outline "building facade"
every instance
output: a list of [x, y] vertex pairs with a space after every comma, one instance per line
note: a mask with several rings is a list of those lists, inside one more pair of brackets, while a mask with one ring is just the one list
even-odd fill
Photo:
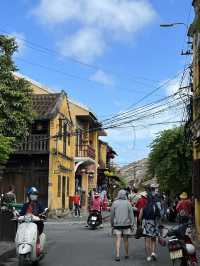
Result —
[[30, 131], [30, 134], [20, 146], [16, 150], [8, 162], [3, 174], [3, 178], [1, 181], [1, 187], [7, 188], [10, 183], [16, 187], [17, 201], [23, 203], [26, 199], [26, 189], [30, 186], [35, 186], [39, 188], [42, 202], [52, 210], [63, 210], [71, 207], [72, 199], [77, 191], [81, 196], [81, 204], [83, 208], [87, 208], [88, 204], [88, 195], [90, 191], [97, 187], [100, 162], [102, 158], [106, 166], [108, 157], [107, 146], [103, 150], [99, 143], [99, 137], [107, 134], [101, 129], [101, 125], [96, 116], [90, 109], [69, 99], [65, 92], [55, 93], [38, 83], [28, 78], [17, 74], [15, 78], [24, 78], [29, 81], [33, 91], [32, 99], [35, 116], [34, 122]]
[[193, 143], [193, 181], [192, 179], [193, 187], [193, 193], [195, 200], [195, 214], [196, 226], [199, 238], [200, 238], [200, 0], [194, 0], [192, 4], [194, 8], [195, 13], [195, 17], [193, 22], [189, 29], [189, 35], [193, 40], [193, 56], [192, 71], [193, 83], [192, 87], [193, 97], [193, 119], [191, 127]]

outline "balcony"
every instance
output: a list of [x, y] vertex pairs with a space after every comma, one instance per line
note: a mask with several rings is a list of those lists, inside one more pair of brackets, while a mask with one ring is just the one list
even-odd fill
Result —
[[22, 144], [18, 146], [15, 152], [15, 154], [41, 154], [48, 153], [49, 151], [49, 142], [48, 135], [44, 134], [36, 134], [28, 136]]
[[77, 145], [76, 148], [76, 157], [87, 157], [93, 159], [95, 159], [95, 152], [94, 148], [89, 145]]

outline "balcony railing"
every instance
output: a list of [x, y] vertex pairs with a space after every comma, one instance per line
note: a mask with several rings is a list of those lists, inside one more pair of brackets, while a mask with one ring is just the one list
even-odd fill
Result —
[[90, 158], [95, 159], [95, 149], [89, 145], [77, 145], [76, 148], [76, 157], [88, 157]]
[[36, 134], [28, 136], [22, 144], [18, 146], [15, 152], [16, 153], [22, 153], [20, 154], [27, 153], [48, 153], [49, 149], [49, 142], [48, 135], [44, 134]]

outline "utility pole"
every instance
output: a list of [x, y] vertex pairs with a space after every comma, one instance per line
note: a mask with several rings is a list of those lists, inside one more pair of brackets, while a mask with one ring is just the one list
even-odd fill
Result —
[[198, 238], [200, 239], [200, 0], [193, 0], [192, 4], [195, 12], [195, 16], [194, 20], [189, 29], [188, 34], [193, 40], [193, 59], [192, 68], [193, 84], [192, 88], [193, 94], [193, 119], [191, 127], [193, 143], [193, 178], [192, 182], [193, 188], [193, 193], [195, 200], [195, 219]]

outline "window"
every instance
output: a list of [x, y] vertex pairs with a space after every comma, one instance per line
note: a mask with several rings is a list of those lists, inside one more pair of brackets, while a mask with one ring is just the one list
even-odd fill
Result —
[[70, 180], [68, 176], [67, 178], [67, 196], [69, 196], [70, 182]]
[[60, 141], [62, 138], [62, 120], [60, 117], [59, 122], [59, 133], [58, 133]]
[[59, 174], [58, 178], [58, 182], [57, 185], [58, 183], [57, 192], [57, 197], [61, 197], [61, 177]]
[[67, 141], [67, 125], [68, 124], [64, 123], [63, 128], [63, 154], [66, 155]]
[[69, 131], [67, 137], [68, 135], [68, 146], [70, 146], [71, 140], [71, 135]]

